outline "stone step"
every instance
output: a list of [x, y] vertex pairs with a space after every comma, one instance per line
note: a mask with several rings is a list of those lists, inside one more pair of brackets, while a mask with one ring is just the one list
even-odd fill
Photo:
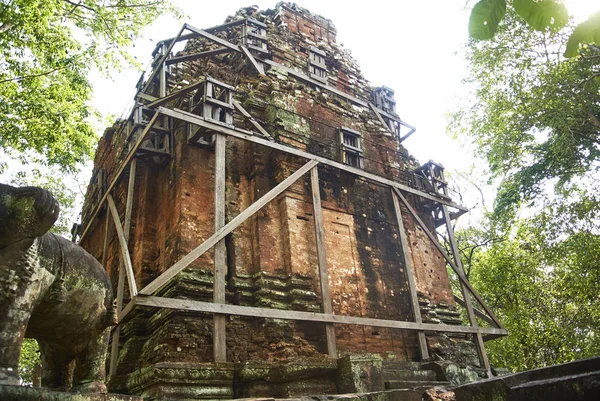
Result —
[[385, 381], [385, 389], [423, 389], [440, 386], [449, 386], [452, 384], [447, 381], [416, 381], [394, 380]]
[[384, 369], [382, 373], [383, 379], [385, 381], [394, 381], [392, 380], [401, 381], [437, 381], [437, 375], [434, 371], [430, 370], [408, 370], [388, 369]]
[[383, 369], [400, 370], [420, 370], [421, 368], [421, 362], [403, 361], [387, 361], [383, 362]]

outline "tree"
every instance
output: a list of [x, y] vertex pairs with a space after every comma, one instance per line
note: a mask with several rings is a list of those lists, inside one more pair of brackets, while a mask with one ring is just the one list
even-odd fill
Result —
[[545, 189], [549, 182], [555, 184], [556, 194], [568, 197], [572, 187], [582, 180], [590, 180], [600, 156], [598, 131], [600, 127], [600, 84], [591, 78], [590, 72], [600, 69], [600, 50], [590, 45], [585, 52], [589, 55], [575, 59], [567, 59], [562, 56], [564, 38], [572, 28], [568, 27], [556, 32], [531, 30], [524, 22], [509, 12], [500, 25], [496, 36], [490, 41], [469, 41], [467, 56], [471, 67], [468, 81], [478, 86], [473, 103], [454, 113], [451, 125], [456, 135], [466, 135], [473, 140], [481, 153], [486, 158], [493, 177], [502, 179], [496, 206], [497, 213], [505, 216], [514, 214], [516, 207], [532, 201]]
[[95, 67], [105, 72], [127, 62], [134, 62], [125, 51], [139, 35], [142, 29], [162, 14], [175, 11], [168, 1], [157, 0], [7, 0], [0, 3], [0, 149], [13, 154], [30, 150], [35, 152], [40, 160], [72, 170], [78, 162], [85, 161], [92, 153], [97, 139], [89, 119], [95, 113], [89, 102], [92, 92], [88, 76], [90, 69]]
[[510, 332], [508, 337], [487, 344], [493, 364], [520, 370], [550, 365], [600, 354], [600, 278], [598, 262], [600, 241], [600, 202], [597, 176], [600, 158], [600, 83], [594, 79], [600, 69], [600, 49], [593, 45], [581, 46], [579, 58], [564, 57], [567, 40], [577, 28], [567, 24], [562, 29], [535, 30], [510, 7], [499, 21], [494, 37], [487, 41], [471, 40], [467, 46], [467, 58], [470, 64], [469, 81], [476, 88], [473, 99], [452, 115], [451, 127], [455, 135], [472, 142], [489, 167], [489, 184], [499, 186], [493, 209], [477, 227], [470, 227], [459, 234], [460, 247], [469, 251], [470, 278]]

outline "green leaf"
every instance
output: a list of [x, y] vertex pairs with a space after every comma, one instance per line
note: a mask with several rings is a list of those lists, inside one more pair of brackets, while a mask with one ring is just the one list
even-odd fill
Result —
[[513, 6], [517, 14], [522, 18], [533, 28], [540, 31], [544, 31], [546, 28], [550, 28], [555, 31], [556, 31], [565, 26], [568, 21], [568, 12], [564, 4], [560, 4], [550, 0], [537, 1], [531, 0], [513, 0]]
[[475, 39], [482, 40], [491, 39], [497, 31], [499, 23], [506, 13], [506, 4], [505, 0], [482, 0], [473, 7], [469, 21], [469, 35]]
[[593, 14], [584, 22], [577, 25], [567, 42], [566, 48], [564, 56], [568, 58], [573, 57], [578, 55], [580, 44], [587, 43], [589, 44], [594, 43], [600, 46], [600, 11]]

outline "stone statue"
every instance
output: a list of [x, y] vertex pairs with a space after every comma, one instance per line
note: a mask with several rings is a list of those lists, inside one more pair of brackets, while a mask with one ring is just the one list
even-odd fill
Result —
[[23, 337], [35, 338], [40, 346], [42, 365], [42, 386], [65, 391], [72, 386], [72, 391], [105, 393], [105, 361], [110, 329], [116, 322], [111, 283], [105, 271], [98, 261], [79, 246], [68, 240], [48, 232], [58, 217], [59, 205], [50, 192], [36, 187], [16, 187], [0, 184], [0, 384], [19, 384], [18, 365]]

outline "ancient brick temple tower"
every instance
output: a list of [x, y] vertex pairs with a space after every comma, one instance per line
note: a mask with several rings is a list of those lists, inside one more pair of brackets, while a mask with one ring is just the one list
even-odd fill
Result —
[[[280, 397], [385, 390], [425, 377], [430, 381], [449, 379], [442, 373], [427, 370], [424, 362], [443, 359], [483, 375], [490, 370], [482, 341], [507, 333], [464, 277], [450, 222], [466, 210], [449, 198], [441, 165], [431, 162], [420, 167], [401, 144], [415, 130], [396, 115], [393, 89], [370, 87], [353, 59], [336, 42], [336, 30], [330, 21], [292, 4], [280, 3], [273, 10], [242, 9], [220, 26], [202, 30], [186, 24], [176, 37], [158, 42], [150, 70], [141, 77], [130, 116], [106, 130], [98, 146], [93, 178], [88, 190], [81, 223], [74, 232], [82, 245], [102, 262], [112, 278], [119, 299], [120, 323], [113, 333], [109, 361], [111, 390], [159, 399], [228, 398], [258, 396]], [[434, 228], [447, 225], [452, 255], [439, 244]], [[446, 266], [455, 270], [461, 290], [453, 294]], [[470, 325], [464, 325], [456, 305], [463, 305]]]

